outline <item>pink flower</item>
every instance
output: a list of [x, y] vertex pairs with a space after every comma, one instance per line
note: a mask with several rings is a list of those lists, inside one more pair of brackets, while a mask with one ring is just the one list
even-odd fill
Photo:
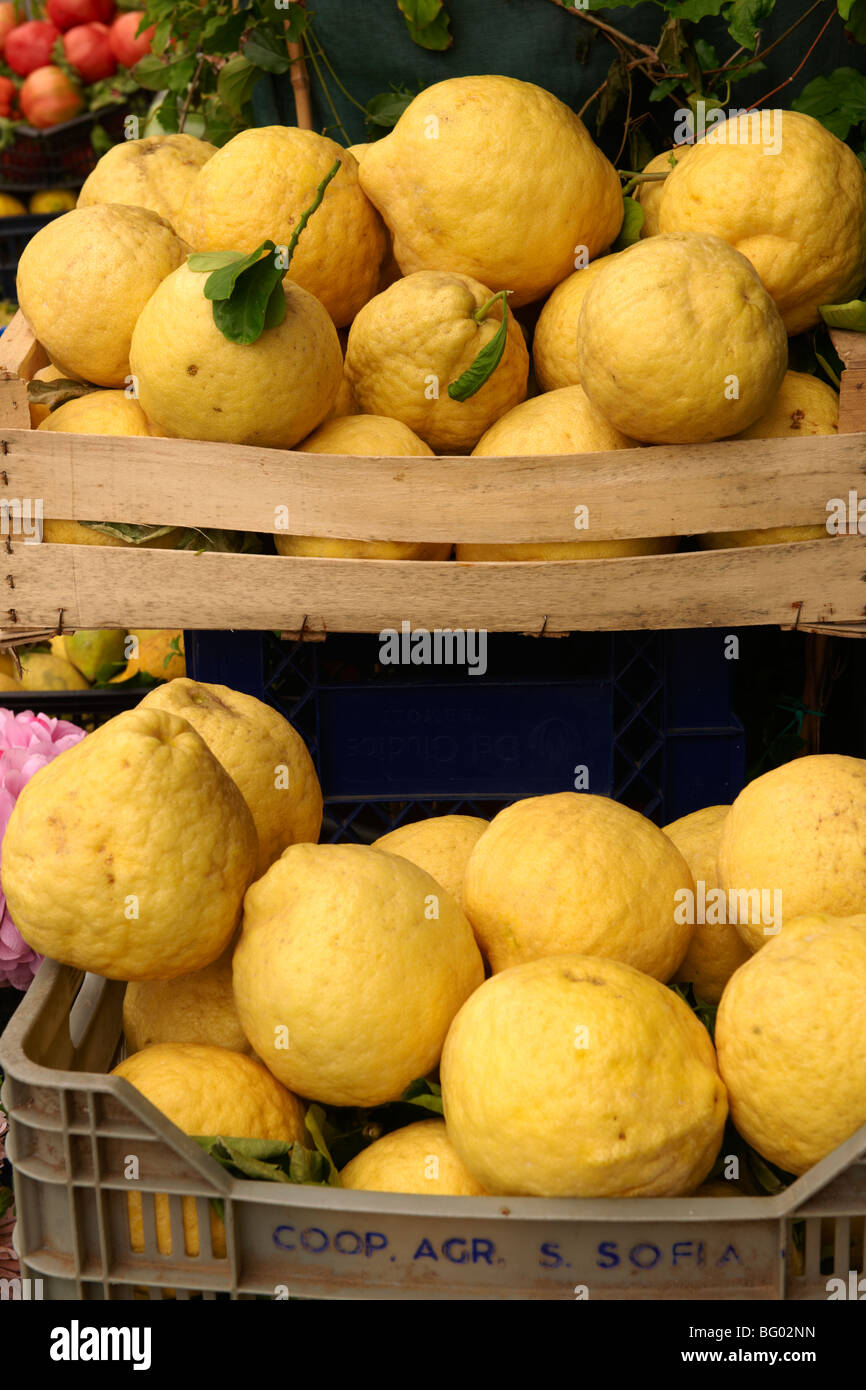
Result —
[[[2, 862], [2, 840], [18, 795], [33, 775], [42, 767], [85, 737], [85, 731], [68, 722], [28, 711], [17, 713], [0, 707], [0, 862]], [[27, 989], [42, 959], [24, 942], [7, 909], [5, 897], [0, 887], [0, 987], [8, 984], [20, 990]]]

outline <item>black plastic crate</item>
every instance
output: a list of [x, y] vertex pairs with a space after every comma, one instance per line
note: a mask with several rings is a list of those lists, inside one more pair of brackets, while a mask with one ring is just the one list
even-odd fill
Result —
[[80, 187], [95, 166], [98, 156], [91, 141], [91, 134], [95, 125], [100, 125], [113, 143], [124, 137], [124, 122], [129, 110], [124, 103], [82, 114], [49, 129], [41, 130], [24, 125], [17, 127], [12, 142], [0, 152], [0, 188], [10, 192], [58, 187]]
[[525, 796], [574, 789], [576, 768], [586, 766], [590, 792], [609, 795], [663, 824], [708, 804], [731, 802], [746, 781], [744, 729], [731, 709], [731, 663], [725, 660], [722, 633], [703, 631], [578, 634], [552, 640], [491, 633], [487, 644], [488, 671], [480, 676], [452, 667], [385, 666], [379, 662], [379, 636], [330, 635], [323, 643], [285, 643], [271, 633], [186, 633], [187, 671], [193, 678], [220, 683], [262, 697], [283, 712], [304, 737], [316, 762], [325, 800], [323, 839], [369, 842], [399, 824], [428, 815], [463, 813], [491, 816], [505, 804]]

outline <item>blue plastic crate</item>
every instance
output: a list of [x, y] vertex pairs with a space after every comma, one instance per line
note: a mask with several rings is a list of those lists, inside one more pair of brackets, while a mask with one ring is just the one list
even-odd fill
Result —
[[323, 643], [288, 643], [269, 633], [187, 633], [187, 665], [190, 676], [248, 691], [278, 707], [305, 738], [318, 769], [325, 800], [324, 839], [370, 841], [397, 825], [426, 815], [462, 812], [491, 816], [505, 804], [525, 796], [574, 789], [576, 768], [587, 768], [589, 792], [612, 796], [662, 824], [707, 804], [731, 801], [745, 782], [745, 735], [731, 708], [731, 663], [724, 660], [721, 633], [697, 631], [578, 634], [556, 639], [490, 634], [485, 675], [445, 667], [382, 666], [378, 636], [329, 635]]

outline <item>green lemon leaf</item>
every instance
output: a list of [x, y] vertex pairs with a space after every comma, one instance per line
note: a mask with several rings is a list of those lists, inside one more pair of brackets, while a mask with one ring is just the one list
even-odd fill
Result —
[[392, 129], [414, 98], [414, 94], [405, 86], [395, 87], [392, 91], [378, 94], [371, 98], [365, 106], [365, 122], [369, 132], [374, 127], [385, 129]]
[[325, 1112], [321, 1106], [314, 1104], [309, 1106], [305, 1115], [305, 1126], [312, 1137], [317, 1151], [326, 1161], [329, 1173], [329, 1185], [341, 1186], [339, 1173], [332, 1159], [324, 1136]]
[[[284, 271], [273, 256], [266, 256], [235, 276], [234, 292], [228, 298], [223, 295], [214, 299], [213, 314], [215, 324], [229, 341], [247, 345], [257, 341], [267, 326], [268, 311], [273, 293], [277, 291], [284, 303], [282, 284]], [[211, 278], [233, 274], [235, 267], [229, 267], [224, 271], [216, 271]], [[277, 318], [272, 309], [271, 319]]]
[[159, 91], [167, 88], [166, 75], [167, 64], [154, 54], [149, 54], [142, 57], [132, 70], [132, 75], [138, 86], [150, 90]]
[[845, 304], [819, 306], [819, 313], [827, 326], [859, 332], [866, 332], [866, 300], [854, 300]]
[[90, 384], [69, 379], [59, 379], [44, 381], [34, 379], [27, 383], [28, 402], [35, 404], [47, 405], [52, 411], [72, 399], [76, 399], [99, 390], [100, 388]]
[[506, 346], [508, 325], [507, 291], [500, 291], [495, 295], [473, 315], [477, 322], [482, 322], [495, 301], [500, 298], [502, 302], [502, 318], [499, 327], [494, 335], [480, 351], [468, 369], [454, 382], [449, 385], [448, 394], [451, 399], [464, 402], [480, 390], [490, 377], [500, 362]]
[[188, 256], [187, 262], [190, 269], [197, 272], [212, 271], [236, 264], [248, 259], [242, 252], [227, 252], [195, 253]]
[[217, 95], [233, 116], [242, 117], [255, 85], [263, 76], [262, 70], [252, 64], [242, 54], [230, 59], [220, 70], [217, 82]]
[[232, 252], [200, 253], [191, 255], [188, 259], [189, 268], [196, 272], [209, 269], [213, 272], [205, 283], [204, 292], [206, 298], [216, 301], [229, 299], [234, 291], [239, 275], [259, 263], [264, 252], [276, 250], [275, 243], [269, 239], [264, 241], [251, 253], [247, 255]]
[[82, 521], [81, 525], [108, 535], [134, 545], [141, 545], [167, 534], [175, 528], [169, 526]]
[[287, 51], [285, 42], [264, 31], [253, 29], [242, 45], [241, 51], [250, 63], [267, 72], [277, 74], [285, 74], [291, 66], [292, 61]]
[[644, 211], [640, 204], [633, 198], [627, 196], [623, 197], [624, 210], [623, 221], [617, 238], [611, 248], [611, 252], [618, 252], [636, 243], [640, 238], [640, 232], [644, 222]]
[[731, 36], [737, 44], [750, 51], [754, 51], [756, 44], [756, 34], [765, 20], [773, 11], [776, 0], [733, 0], [724, 7], [724, 18]]
[[398, 6], [404, 16], [410, 36], [415, 43], [428, 50], [443, 51], [450, 47], [453, 42], [453, 36], [449, 33], [450, 17], [441, 0], [397, 0]]

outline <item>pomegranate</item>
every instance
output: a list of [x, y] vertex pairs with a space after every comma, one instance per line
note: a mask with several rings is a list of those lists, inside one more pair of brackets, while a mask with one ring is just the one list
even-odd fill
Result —
[[60, 68], [47, 64], [29, 74], [20, 91], [20, 106], [25, 119], [30, 125], [42, 129], [59, 124], [76, 116], [86, 105], [81, 89], [74, 85]]
[[4, 3], [0, 3], [0, 53], [2, 53], [4, 48], [7, 36], [17, 25], [17, 18], [14, 4], [8, 0]]
[[20, 24], [7, 34], [4, 50], [5, 60], [15, 73], [25, 77], [38, 68], [50, 64], [53, 47], [60, 35], [59, 30], [50, 21], [34, 20]]
[[63, 49], [68, 61], [86, 85], [114, 75], [116, 69], [116, 60], [112, 50], [108, 25], [100, 22], [92, 22], [69, 29], [63, 36]]
[[143, 57], [150, 52], [150, 47], [155, 31], [154, 24], [146, 29], [140, 36], [136, 37], [137, 30], [144, 14], [142, 10], [125, 13], [117, 17], [111, 26], [110, 35], [112, 50], [118, 62], [124, 66], [131, 68]]
[[58, 29], [65, 32], [75, 26], [96, 21], [107, 23], [112, 19], [115, 9], [114, 0], [47, 0], [46, 9], [48, 18], [55, 24]]

